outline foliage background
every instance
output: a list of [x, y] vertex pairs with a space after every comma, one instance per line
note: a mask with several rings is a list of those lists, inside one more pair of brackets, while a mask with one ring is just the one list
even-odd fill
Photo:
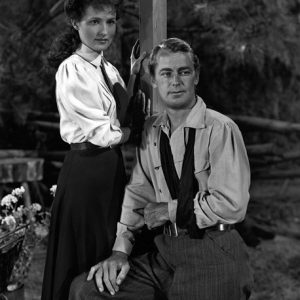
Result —
[[[198, 90], [209, 106], [227, 114], [250, 115], [290, 121], [299, 123], [300, 99], [300, 62], [300, 40], [299, 36], [300, 0], [231, 0], [227, 1], [215, 0], [206, 1], [200, 0], [168, 0], [168, 37], [175, 36], [183, 38], [192, 44], [202, 63], [201, 78]], [[40, 112], [47, 113], [44, 117], [51, 121], [55, 119], [51, 112], [57, 112], [54, 91], [55, 86], [54, 74], [45, 69], [45, 61], [49, 47], [54, 37], [67, 26], [62, 11], [62, 0], [1, 0], [0, 5], [1, 22], [0, 55], [0, 148], [47, 149], [65, 147], [55, 132], [46, 132], [32, 125], [30, 121], [38, 117]], [[126, 81], [128, 77], [130, 48], [138, 36], [138, 20], [139, 0], [125, 0], [117, 39], [107, 54], [110, 59], [119, 69]], [[251, 142], [262, 142], [267, 139], [273, 139], [282, 146], [290, 142], [299, 142], [299, 135], [293, 134], [283, 137], [279, 137], [261, 133], [249, 134], [245, 133], [245, 140]]]

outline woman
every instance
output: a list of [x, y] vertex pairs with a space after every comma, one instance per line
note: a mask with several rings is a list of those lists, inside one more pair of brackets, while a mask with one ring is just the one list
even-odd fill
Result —
[[[60, 115], [60, 132], [63, 140], [70, 144], [71, 149], [66, 156], [58, 181], [58, 185], [52, 209], [52, 217], [43, 285], [42, 300], [64, 300], [68, 298], [69, 287], [72, 280], [76, 275], [88, 270], [93, 265], [109, 256], [115, 238], [116, 226], [119, 217], [124, 188], [126, 179], [120, 145], [128, 140], [131, 130], [127, 127], [121, 127], [118, 115], [123, 119], [127, 104], [125, 94], [118, 102], [113, 95], [114, 91], [121, 92], [124, 88], [124, 84], [117, 70], [103, 58], [103, 53], [111, 44], [116, 31], [118, 1], [100, 0], [65, 0], [65, 12], [71, 23], [71, 32], [58, 39], [50, 51], [49, 60], [52, 66], [58, 66], [56, 77], [56, 95], [58, 108]], [[135, 60], [132, 54], [131, 77], [131, 83], [134, 76], [139, 70], [144, 55]]]

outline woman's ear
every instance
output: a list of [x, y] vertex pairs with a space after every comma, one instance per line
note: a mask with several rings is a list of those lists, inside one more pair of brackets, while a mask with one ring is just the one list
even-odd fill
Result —
[[74, 29], [77, 30], [79, 29], [76, 21], [72, 20], [71, 19], [71, 23]]
[[195, 77], [194, 81], [195, 87], [199, 82], [199, 70], [195, 70]]

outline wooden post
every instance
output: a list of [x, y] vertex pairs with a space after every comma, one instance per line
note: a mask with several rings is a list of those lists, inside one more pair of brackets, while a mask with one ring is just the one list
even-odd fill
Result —
[[[139, 36], [141, 48], [141, 52], [145, 51], [149, 53], [153, 47], [159, 43], [163, 39], [167, 38], [167, 0], [140, 0], [140, 32]], [[144, 92], [148, 98], [152, 99], [152, 112], [160, 112], [162, 108], [157, 91], [152, 88], [150, 78], [147, 67], [147, 59], [144, 62], [146, 73], [141, 76], [141, 87]]]

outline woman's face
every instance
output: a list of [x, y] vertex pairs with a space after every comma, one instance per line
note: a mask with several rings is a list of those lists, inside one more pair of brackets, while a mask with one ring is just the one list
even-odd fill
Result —
[[82, 44], [86, 46], [90, 49], [98, 53], [107, 49], [111, 44], [115, 34], [116, 30], [116, 12], [113, 6], [108, 5], [104, 5], [100, 8], [96, 8], [90, 5], [86, 10], [81, 20], [77, 22], [76, 21], [72, 22], [74, 28], [78, 30], [79, 34]]

